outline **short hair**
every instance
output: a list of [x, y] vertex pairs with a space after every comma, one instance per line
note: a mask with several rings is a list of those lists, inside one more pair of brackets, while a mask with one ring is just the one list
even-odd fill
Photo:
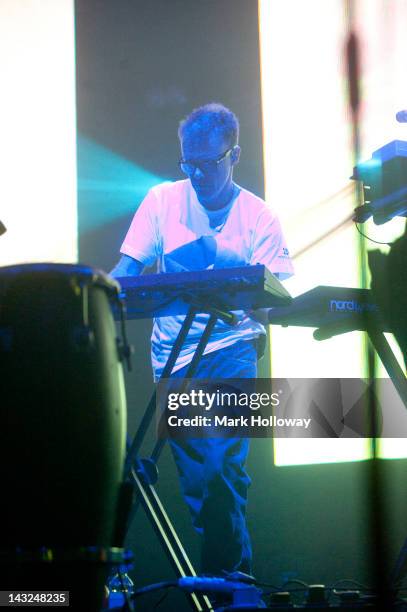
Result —
[[229, 109], [222, 104], [213, 102], [195, 109], [186, 117], [180, 122], [178, 130], [178, 136], [181, 141], [187, 132], [220, 132], [226, 141], [232, 146], [238, 144], [239, 134], [239, 121], [235, 114]]

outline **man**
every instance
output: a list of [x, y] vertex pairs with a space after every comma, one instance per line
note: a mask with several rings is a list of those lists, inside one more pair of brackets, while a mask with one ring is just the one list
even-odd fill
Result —
[[[278, 219], [262, 200], [233, 182], [233, 170], [239, 159], [241, 150], [238, 144], [239, 126], [236, 116], [223, 105], [212, 103], [194, 110], [180, 125], [178, 132], [182, 157], [179, 164], [188, 179], [159, 185], [151, 189], [136, 212], [121, 249], [122, 257], [112, 272], [117, 277], [142, 273], [143, 267], [158, 261], [158, 273], [233, 267], [261, 263], [282, 279], [292, 275], [292, 268]], [[215, 439], [171, 440], [171, 447], [178, 468], [183, 494], [191, 512], [196, 530], [203, 535], [202, 558], [202, 572], [219, 575], [223, 570], [251, 572], [251, 545], [245, 522], [247, 491], [250, 481], [244, 469], [248, 448], [248, 439]], [[257, 344], [266, 332], [261, 323], [243, 311], [238, 313], [238, 324], [231, 326], [221, 321], [216, 324], [196, 373], [195, 378], [255, 378], [257, 373]], [[152, 362], [156, 381], [160, 376], [184, 317], [178, 316], [155, 319], [152, 337]], [[185, 374], [209, 315], [201, 314], [196, 318], [173, 371], [173, 376], [181, 377]]]

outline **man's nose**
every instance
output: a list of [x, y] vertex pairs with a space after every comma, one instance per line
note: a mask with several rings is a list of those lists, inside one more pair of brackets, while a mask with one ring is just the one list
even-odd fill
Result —
[[201, 169], [197, 166], [196, 165], [194, 172], [193, 171], [192, 177], [197, 179], [200, 180], [204, 175], [204, 174]]

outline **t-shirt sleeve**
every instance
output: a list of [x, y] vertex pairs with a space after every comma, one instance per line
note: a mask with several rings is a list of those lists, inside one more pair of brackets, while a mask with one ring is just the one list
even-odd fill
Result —
[[265, 208], [260, 214], [257, 221], [254, 234], [252, 254], [250, 263], [254, 265], [258, 263], [264, 265], [281, 280], [286, 279], [293, 275], [294, 271], [287, 245], [285, 241], [279, 220], [270, 209]]
[[121, 253], [129, 256], [141, 262], [147, 266], [152, 265], [159, 255], [160, 242], [158, 218], [158, 201], [156, 196], [154, 190], [150, 190], [136, 211], [130, 226], [120, 250]]

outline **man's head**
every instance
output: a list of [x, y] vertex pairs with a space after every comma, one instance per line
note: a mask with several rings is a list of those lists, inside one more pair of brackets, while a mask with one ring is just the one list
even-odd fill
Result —
[[209, 209], [215, 209], [226, 205], [234, 193], [232, 180], [233, 168], [239, 161], [240, 149], [238, 145], [239, 127], [238, 118], [228, 109], [219, 103], [211, 103], [196, 109], [181, 122], [178, 131], [181, 147], [181, 168], [191, 180], [192, 185], [201, 204]]

